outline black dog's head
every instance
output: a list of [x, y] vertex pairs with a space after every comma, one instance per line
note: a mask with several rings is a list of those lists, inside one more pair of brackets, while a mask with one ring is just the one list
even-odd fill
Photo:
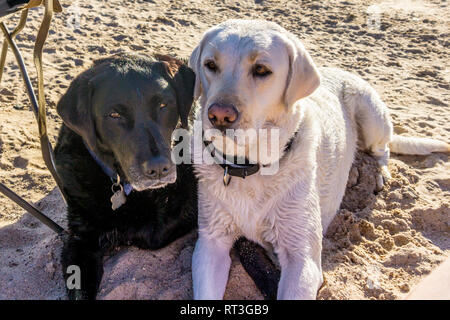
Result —
[[188, 117], [193, 101], [193, 94], [195, 75], [184, 63], [171, 57], [158, 55], [153, 58], [127, 54], [123, 54], [95, 61], [93, 67], [79, 75], [72, 83], [68, 90], [58, 103], [57, 110], [66, 125], [82, 137], [87, 146], [108, 166], [114, 169], [138, 191], [161, 187], [176, 180], [176, 169], [171, 160], [171, 135], [181, 119], [181, 126], [187, 127]]

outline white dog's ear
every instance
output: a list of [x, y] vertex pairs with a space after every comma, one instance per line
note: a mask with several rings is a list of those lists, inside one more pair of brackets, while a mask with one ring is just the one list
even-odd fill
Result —
[[290, 64], [288, 77], [285, 94], [285, 103], [288, 107], [294, 104], [298, 100], [308, 96], [314, 92], [320, 84], [320, 74], [311, 57], [304, 47], [300, 40], [294, 35], [288, 32], [286, 32], [287, 38], [286, 44], [289, 56], [289, 64]]
[[195, 85], [194, 92], [194, 100], [196, 100], [203, 94], [203, 90], [201, 72], [202, 72], [201, 57], [205, 44], [221, 30], [221, 25], [218, 25], [209, 29], [204, 33], [200, 42], [195, 48], [192, 53], [189, 59], [188, 66], [193, 70], [196, 75]]
[[201, 69], [200, 62], [201, 53], [202, 49], [202, 45], [203, 41], [201, 41], [194, 50], [191, 55], [189, 59], [188, 65], [194, 72], [196, 76], [195, 79], [194, 96], [194, 100], [196, 100], [201, 96], [202, 92], [201, 78], [199, 73]]

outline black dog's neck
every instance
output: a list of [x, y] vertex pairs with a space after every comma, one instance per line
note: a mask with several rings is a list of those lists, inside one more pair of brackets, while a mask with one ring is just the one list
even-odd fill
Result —
[[124, 187], [125, 193], [128, 195], [133, 189], [130, 183], [126, 182], [124, 173], [121, 169], [120, 165], [115, 160], [114, 156], [111, 152], [105, 151], [101, 153], [105, 155], [111, 159], [107, 159], [113, 161], [107, 161], [114, 164], [109, 166], [108, 163], [99, 157], [96, 152], [93, 151], [83, 139], [82, 139], [85, 147], [88, 152], [93, 159], [106, 175], [111, 179], [113, 184], [121, 183]]

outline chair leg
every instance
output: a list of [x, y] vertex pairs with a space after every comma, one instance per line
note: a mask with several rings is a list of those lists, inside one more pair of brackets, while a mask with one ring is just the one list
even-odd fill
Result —
[[7, 55], [8, 45], [8, 43], [5, 39], [2, 46], [2, 50], [0, 58], [0, 85], [1, 83], [2, 77], [5, 64]]
[[39, 104], [38, 117], [39, 133], [41, 137], [47, 134], [46, 127], [46, 107], [44, 91], [44, 82], [42, 62], [42, 53], [44, 44], [47, 38], [48, 33], [51, 21], [53, 14], [53, 0], [44, 0], [45, 10], [44, 17], [38, 32], [36, 39], [34, 50], [34, 62], [36, 69], [37, 73], [38, 87], [38, 106]]
[[13, 52], [19, 67], [23, 80], [25, 84], [28, 95], [34, 112], [36, 117], [38, 116], [38, 105], [37, 101], [26, 67], [21, 54], [9, 31], [4, 22], [0, 22], [0, 28], [4, 35], [6, 41]]
[[44, 82], [42, 60], [42, 53], [44, 44], [47, 38], [54, 10], [53, 11], [54, 0], [44, 0], [45, 10], [44, 17], [37, 35], [34, 50], [34, 63], [37, 71], [38, 89], [38, 102], [39, 106], [38, 111], [38, 123], [42, 154], [45, 162], [55, 181], [61, 193], [64, 200], [66, 200], [66, 197], [63, 191], [63, 186], [54, 164], [54, 154], [47, 134], [46, 117], [46, 104], [44, 90]]
[[[28, 14], [28, 10], [27, 9], [22, 11], [19, 23], [17, 26], [10, 35], [12, 39], [23, 29], [26, 23], [27, 18]], [[2, 46], [2, 50], [0, 58], [0, 84], [1, 82], [3, 73], [7, 55], [8, 45], [8, 41], [4, 41]]]

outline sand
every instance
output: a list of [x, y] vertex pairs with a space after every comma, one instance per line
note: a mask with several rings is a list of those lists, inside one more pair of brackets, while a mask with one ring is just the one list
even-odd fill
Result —
[[[229, 18], [253, 18], [273, 20], [299, 36], [318, 65], [340, 67], [359, 74], [373, 85], [390, 108], [396, 133], [450, 140], [449, 90], [450, 86], [448, 38], [450, 18], [447, 2], [433, 1], [320, 1], [149, 1], [124, 1], [115, 0], [82, 2], [63, 0], [64, 12], [56, 15], [44, 54], [44, 59], [49, 132], [53, 144], [61, 121], [56, 113], [55, 104], [77, 74], [89, 66], [94, 59], [122, 51], [146, 53], [157, 52], [187, 57], [207, 28]], [[450, 254], [450, 163], [447, 155], [435, 154], [428, 156], [393, 156], [389, 165], [393, 178], [380, 193], [375, 194], [374, 160], [366, 154], [359, 152], [349, 178], [347, 191], [341, 208], [323, 240], [323, 267], [326, 283], [318, 295], [318, 299], [402, 299]], [[36, 126], [18, 70], [10, 56], [0, 88], [0, 180], [64, 225], [65, 221], [65, 206], [41, 158]], [[0, 299], [66, 299], [59, 260], [61, 241], [49, 230], [5, 197], [0, 196]], [[99, 294], [100, 299], [190, 299], [192, 295], [190, 260], [196, 236], [194, 232], [161, 250], [145, 251], [134, 248], [119, 248], [115, 255], [105, 258], [105, 272]], [[262, 299], [261, 295], [233, 254], [233, 264], [225, 299]], [[32, 66], [32, 48], [42, 8], [31, 10], [29, 24], [17, 38], [34, 83], [35, 72]]]

